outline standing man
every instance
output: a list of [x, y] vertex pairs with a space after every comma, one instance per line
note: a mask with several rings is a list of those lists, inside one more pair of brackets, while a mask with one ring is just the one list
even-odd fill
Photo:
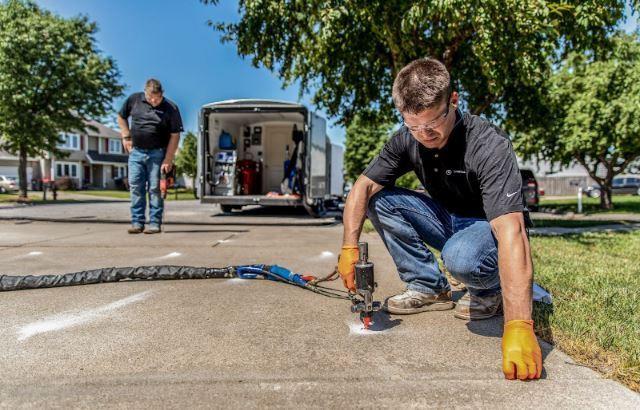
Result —
[[[132, 225], [128, 232], [132, 234], [142, 233], [152, 234], [161, 232], [163, 209], [163, 201], [160, 191], [160, 182], [161, 172], [167, 173], [171, 171], [175, 154], [183, 128], [182, 121], [177, 105], [164, 97], [161, 83], [154, 78], [146, 81], [144, 92], [135, 93], [128, 97], [118, 114], [118, 121], [124, 146], [129, 155], [129, 181], [131, 197], [131, 219]], [[147, 190], [149, 194], [149, 227], [144, 230]], [[127, 121], [131, 116], [131, 128]]]
[[[504, 132], [484, 119], [458, 110], [459, 96], [450, 86], [450, 76], [445, 66], [435, 59], [426, 58], [413, 61], [399, 72], [394, 82], [392, 94], [394, 103], [404, 120], [403, 125], [391, 138], [354, 184], [344, 208], [344, 237], [338, 268], [346, 288], [354, 290], [354, 265], [358, 258], [357, 244], [364, 220], [368, 216], [387, 247], [407, 288], [405, 292], [387, 299], [384, 306], [392, 315], [454, 309], [450, 287], [428, 245], [439, 250], [444, 264], [453, 277], [465, 283], [468, 291], [455, 306], [454, 317], [467, 320], [485, 319], [504, 312], [503, 359], [502, 368], [507, 379], [538, 379], [542, 371], [542, 355], [533, 329], [532, 312], [532, 263], [525, 221], [525, 211], [521, 189], [522, 180], [510, 140]], [[430, 196], [393, 186], [397, 178], [413, 170]]]

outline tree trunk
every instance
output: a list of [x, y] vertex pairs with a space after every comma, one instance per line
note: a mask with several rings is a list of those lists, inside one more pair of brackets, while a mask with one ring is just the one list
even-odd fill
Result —
[[601, 185], [600, 208], [606, 210], [608, 210], [613, 209], [612, 196], [612, 192], [611, 183]]
[[196, 183], [196, 177], [195, 175], [192, 179], [192, 183], [194, 199], [198, 199]]
[[19, 165], [18, 169], [19, 185], [19, 199], [27, 199], [27, 174], [26, 170], [27, 166], [27, 153], [25, 147], [20, 147], [19, 154]]

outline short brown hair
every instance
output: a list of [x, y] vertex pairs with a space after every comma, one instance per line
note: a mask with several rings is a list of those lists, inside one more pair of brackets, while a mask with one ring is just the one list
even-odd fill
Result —
[[418, 114], [426, 109], [433, 108], [450, 96], [450, 75], [443, 63], [433, 58], [421, 58], [410, 63], [403, 68], [397, 75], [394, 81], [392, 92], [393, 101], [397, 109], [402, 113]]
[[162, 86], [159, 80], [152, 78], [151, 78], [146, 81], [145, 86], [145, 91], [149, 92], [153, 94], [163, 94], [164, 91]]

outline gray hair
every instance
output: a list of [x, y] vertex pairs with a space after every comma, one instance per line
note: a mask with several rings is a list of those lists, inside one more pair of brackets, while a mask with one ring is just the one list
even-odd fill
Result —
[[154, 94], [163, 94], [164, 91], [162, 86], [159, 80], [152, 78], [151, 78], [146, 81], [145, 86], [145, 91]]
[[397, 109], [402, 113], [418, 114], [426, 109], [432, 108], [438, 105], [450, 95], [450, 75], [443, 63], [433, 58], [421, 58], [410, 63], [403, 68], [397, 75], [394, 81], [392, 92], [393, 101]]

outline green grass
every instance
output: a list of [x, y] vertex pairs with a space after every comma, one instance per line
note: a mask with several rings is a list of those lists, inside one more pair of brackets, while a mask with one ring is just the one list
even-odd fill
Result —
[[129, 191], [113, 190], [84, 190], [82, 191], [71, 191], [75, 194], [86, 195], [101, 197], [119, 199], [129, 199]]
[[[583, 213], [640, 213], [640, 196], [632, 195], [613, 195], [613, 210], [602, 210], [599, 208], [600, 202], [600, 198], [593, 198], [583, 197]], [[540, 207], [555, 209], [562, 212], [577, 212], [577, 198], [565, 199], [552, 199], [541, 197], [540, 203]]]
[[619, 224], [624, 224], [624, 221], [616, 220], [572, 220], [550, 219], [533, 219], [534, 228], [551, 227], [564, 227], [569, 228], [588, 227], [604, 225]]
[[551, 292], [554, 298], [553, 306], [536, 304], [534, 314], [538, 334], [572, 356], [578, 361], [626, 384], [636, 391], [640, 391], [640, 265], [637, 260], [640, 253], [640, 232], [626, 233], [588, 233], [558, 237], [533, 237], [531, 241], [535, 270], [535, 280]]
[[[552, 293], [554, 302], [552, 306], [536, 303], [534, 307], [534, 318], [538, 335], [570, 355], [579, 362], [622, 382], [636, 391], [640, 391], [640, 267], [638, 256], [640, 252], [640, 231], [628, 233], [587, 233], [554, 237], [532, 237], [531, 244], [535, 270], [535, 281]], [[592, 221], [539, 221], [549, 224], [561, 223], [555, 226], [584, 226]], [[363, 228], [363, 232], [375, 232], [371, 223], [368, 219]]]
[[[96, 196], [111, 198], [122, 199], [129, 199], [130, 195], [128, 191], [116, 190], [86, 190], [82, 191], [72, 191], [76, 194]], [[178, 189], [178, 200], [191, 200], [195, 199], [194, 195], [192, 190], [182, 189]], [[167, 196], [167, 200], [175, 200], [175, 192], [173, 189], [169, 189]]]
[[[80, 202], [74, 199], [61, 199], [54, 201], [52, 199], [52, 194], [48, 193], [48, 201], [43, 201], [41, 192], [37, 193], [29, 193], [28, 199], [28, 203], [37, 204], [69, 203]], [[0, 203], [17, 203], [20, 195], [11, 193], [12, 194], [0, 194]]]
[[[618, 220], [599, 220], [595, 221], [589, 220], [572, 220], [550, 219], [537, 219], [533, 221], [535, 228], [548, 227], [565, 227], [569, 228], [598, 226], [603, 225], [622, 224], [625, 222]], [[363, 233], [369, 233], [374, 232], [375, 230], [370, 220], [368, 218], [363, 225]]]

